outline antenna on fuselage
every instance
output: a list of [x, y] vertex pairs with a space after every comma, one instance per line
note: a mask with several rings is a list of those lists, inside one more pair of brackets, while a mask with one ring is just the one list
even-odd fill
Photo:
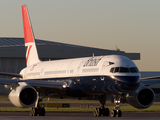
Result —
[[115, 48], [116, 46], [116, 51], [120, 51], [120, 50], [116, 45]]

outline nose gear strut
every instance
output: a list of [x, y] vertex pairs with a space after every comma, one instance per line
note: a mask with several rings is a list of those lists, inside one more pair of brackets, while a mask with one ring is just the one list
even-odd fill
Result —
[[110, 116], [113, 117], [121, 117], [122, 115], [122, 113], [120, 109], [120, 101], [123, 96], [122, 94], [116, 94], [114, 97], [115, 109], [110, 112]]

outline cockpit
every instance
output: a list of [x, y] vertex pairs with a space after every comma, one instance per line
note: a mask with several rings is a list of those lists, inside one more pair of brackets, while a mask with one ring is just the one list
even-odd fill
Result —
[[110, 72], [113, 73], [139, 73], [139, 71], [137, 67], [129, 67], [131, 68], [127, 67], [114, 67], [110, 69]]

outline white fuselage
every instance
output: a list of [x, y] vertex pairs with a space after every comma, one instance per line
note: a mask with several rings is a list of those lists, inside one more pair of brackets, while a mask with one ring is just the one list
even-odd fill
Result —
[[[34, 79], [53, 78], [58, 78], [84, 76], [97, 76], [105, 75], [110, 76], [114, 75], [127, 76], [134, 76], [141, 75], [138, 73], [111, 73], [110, 70], [113, 67], [136, 67], [136, 65], [128, 58], [123, 56], [115, 55], [108, 55], [106, 56], [102, 56], [90, 57], [80, 58], [70, 59], [60, 60], [46, 61], [37, 63], [23, 69], [20, 73], [22, 76], [23, 74], [23, 79]], [[112, 64], [109, 63], [114, 63]]]

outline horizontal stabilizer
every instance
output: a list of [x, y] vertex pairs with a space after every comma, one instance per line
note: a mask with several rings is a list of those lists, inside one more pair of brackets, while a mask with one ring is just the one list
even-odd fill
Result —
[[5, 76], [15, 77], [22, 78], [22, 75], [14, 73], [12, 73], [0, 72], [0, 75]]

